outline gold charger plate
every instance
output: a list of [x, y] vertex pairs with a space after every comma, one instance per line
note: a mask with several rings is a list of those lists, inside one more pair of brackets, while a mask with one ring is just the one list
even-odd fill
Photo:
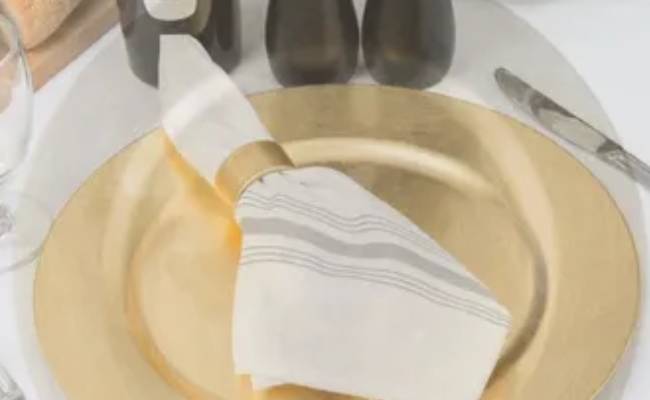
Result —
[[[586, 400], [593, 398], [611, 376], [633, 333], [639, 305], [639, 270], [634, 244], [621, 213], [600, 183], [566, 152], [534, 131], [496, 112], [443, 96], [376, 86], [320, 86], [277, 91], [253, 96], [253, 104], [272, 133], [282, 141], [328, 137], [340, 138], [336, 145], [348, 147], [342, 154], [355, 154], [355, 138], [399, 140], [415, 153], [436, 151], [468, 165], [487, 179], [510, 204], [507, 210], [431, 178], [440, 174], [425, 169], [417, 157], [396, 159], [359, 147], [357, 158], [367, 162], [346, 162], [336, 151], [310, 151], [308, 142], [285, 147], [297, 164], [330, 161], [408, 216], [450, 250], [496, 293], [514, 315], [513, 331], [483, 399]], [[230, 211], [210, 185], [194, 173], [159, 130], [128, 147], [97, 171], [71, 199], [54, 225], [39, 265], [35, 287], [35, 318], [42, 348], [60, 385], [71, 400], [132, 399], [318, 399], [343, 396], [289, 387], [253, 394], [246, 379], [234, 376], [230, 359], [230, 312], [241, 236]], [[514, 215], [521, 215], [545, 261], [540, 267], [529, 244], [512, 222]]]

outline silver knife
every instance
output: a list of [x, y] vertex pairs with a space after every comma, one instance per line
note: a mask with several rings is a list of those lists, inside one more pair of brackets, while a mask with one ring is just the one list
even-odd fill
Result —
[[582, 119], [572, 113], [552, 100], [547, 96], [534, 88], [505, 68], [499, 68], [494, 73], [495, 79], [502, 92], [508, 97], [511, 102], [531, 116], [544, 127], [556, 135], [586, 151], [596, 155], [600, 159], [623, 172], [650, 190], [650, 167], [607, 136]]

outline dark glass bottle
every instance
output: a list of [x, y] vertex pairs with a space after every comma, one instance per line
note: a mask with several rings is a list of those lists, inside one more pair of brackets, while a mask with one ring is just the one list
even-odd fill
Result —
[[[214, 61], [228, 72], [237, 66], [241, 58], [241, 21], [239, 0], [188, 0], [182, 4], [174, 0], [117, 0], [122, 30], [125, 38], [130, 65], [135, 75], [145, 82], [157, 87], [158, 81], [158, 67], [160, 43], [159, 39], [161, 34], [189, 34], [198, 39], [208, 52]], [[190, 9], [165, 9], [165, 2], [188, 5]]]
[[266, 26], [266, 45], [271, 67], [280, 84], [290, 86], [342, 82], [348, 81], [353, 75], [357, 66], [359, 47], [359, 29], [356, 13], [351, 0], [270, 0]]
[[447, 73], [451, 65], [455, 47], [455, 25], [453, 7], [450, 0], [368, 0], [363, 20], [363, 49], [368, 70], [375, 80], [383, 84], [403, 86], [415, 88], [426, 88], [438, 83]]

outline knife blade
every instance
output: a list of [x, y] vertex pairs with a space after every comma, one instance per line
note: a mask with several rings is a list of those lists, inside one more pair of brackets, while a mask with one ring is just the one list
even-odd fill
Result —
[[505, 68], [501, 67], [495, 70], [494, 77], [500, 89], [513, 104], [529, 115], [544, 127], [557, 136], [582, 149], [597, 156], [601, 160], [616, 168], [646, 187], [650, 189], [650, 167], [628, 151], [587, 122], [554, 101]]

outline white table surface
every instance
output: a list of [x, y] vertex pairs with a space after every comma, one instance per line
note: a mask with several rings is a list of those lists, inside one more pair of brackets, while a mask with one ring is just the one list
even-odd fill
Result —
[[[650, 102], [650, 6], [649, 0], [500, 0], [549, 39], [583, 77], [606, 111], [624, 145], [636, 152], [639, 157], [650, 162], [650, 135], [645, 132], [647, 107]], [[35, 133], [38, 138], [75, 83], [75, 79], [105, 46], [108, 39], [104, 38], [90, 49], [37, 93], [35, 101]], [[650, 320], [650, 310], [644, 310], [644, 315], [630, 365], [631, 369], [622, 397], [620, 391], [613, 391], [614, 397], [626, 400], [639, 400], [647, 398], [650, 391], [650, 326], [645, 322]], [[25, 381], [35, 373], [22, 358], [15, 339], [0, 319], [0, 359], [23, 385], [27, 386], [31, 383]], [[642, 192], [641, 197], [646, 216], [643, 224], [650, 228], [650, 193]], [[0, 277], [0, 298], [9, 285], [7, 277]], [[12, 313], [0, 305], [0, 316], [6, 317]], [[650, 248], [649, 243], [638, 243], [646, 249]]]

